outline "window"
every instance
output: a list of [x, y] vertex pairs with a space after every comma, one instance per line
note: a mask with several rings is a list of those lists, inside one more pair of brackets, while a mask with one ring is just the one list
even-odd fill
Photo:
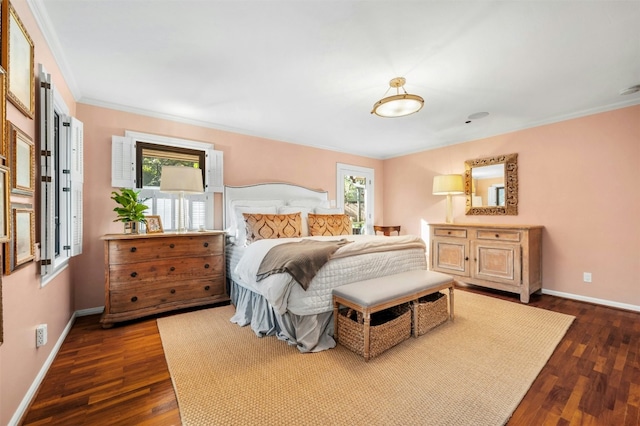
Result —
[[203, 169], [205, 194], [186, 195], [185, 215], [187, 227], [191, 229], [197, 229], [201, 227], [213, 228], [213, 192], [223, 192], [222, 175], [222, 152], [213, 150], [212, 144], [126, 131], [124, 137], [112, 136], [112, 187], [138, 188], [142, 199], [149, 208], [148, 214], [160, 215], [164, 229], [169, 231], [178, 229], [176, 221], [178, 206], [178, 195], [159, 192], [161, 171], [163, 165], [179, 165]]
[[39, 115], [40, 129], [41, 174], [42, 174], [40, 197], [41, 213], [40, 238], [41, 248], [41, 286], [45, 285], [61, 270], [68, 264], [69, 258], [82, 253], [82, 206], [83, 184], [83, 126], [80, 121], [70, 116], [68, 108], [51, 82], [51, 77], [40, 64], [39, 80], [40, 90], [40, 111]]
[[373, 230], [374, 216], [374, 169], [339, 163], [337, 165], [337, 197], [338, 207], [343, 208], [344, 212], [352, 217], [354, 228], [354, 233], [371, 234], [375, 234]]

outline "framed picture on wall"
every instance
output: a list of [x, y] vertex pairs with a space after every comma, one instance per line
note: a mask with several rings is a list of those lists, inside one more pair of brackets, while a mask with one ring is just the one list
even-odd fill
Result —
[[[4, 70], [0, 66], [0, 131], [2, 135], [5, 135], [6, 115], [6, 74]], [[8, 142], [6, 137], [2, 137], [0, 144], [0, 156], [2, 156], [3, 164], [7, 164], [5, 160], [8, 155]]]
[[23, 195], [33, 196], [35, 188], [35, 153], [34, 142], [28, 135], [17, 128], [14, 124], [9, 122], [9, 138], [11, 166], [11, 192]]
[[34, 209], [32, 205], [26, 204], [11, 204], [11, 242], [5, 245], [5, 274], [8, 274], [17, 268], [35, 259], [34, 243], [35, 237]]
[[5, 166], [0, 166], [0, 243], [4, 243], [10, 241], [10, 231], [9, 208], [9, 169]]
[[3, 27], [7, 25], [8, 35], [4, 28], [2, 32], [3, 36], [8, 36], [8, 43], [2, 43], [7, 47], [6, 52], [2, 51], [3, 63], [7, 72], [8, 99], [24, 114], [33, 119], [35, 107], [34, 68], [34, 45], [32, 40], [12, 5], [9, 6], [8, 20], [4, 16], [2, 21]]

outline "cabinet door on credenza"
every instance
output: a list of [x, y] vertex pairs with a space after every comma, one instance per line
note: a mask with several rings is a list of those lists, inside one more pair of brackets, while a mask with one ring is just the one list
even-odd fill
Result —
[[518, 244], [495, 243], [480, 241], [471, 241], [471, 247], [473, 258], [473, 271], [472, 275], [474, 278], [518, 286], [521, 284], [521, 275], [522, 271], [521, 260], [522, 247]]
[[468, 259], [469, 261], [469, 246], [466, 240], [459, 240], [451, 239], [437, 238], [432, 241], [432, 255], [433, 263], [431, 269], [438, 272], [447, 273], [464, 276], [469, 276]]

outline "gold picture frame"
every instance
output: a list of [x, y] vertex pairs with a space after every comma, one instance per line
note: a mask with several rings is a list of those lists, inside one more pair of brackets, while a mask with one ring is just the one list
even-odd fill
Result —
[[[6, 73], [4, 69], [0, 66], [0, 131], [2, 135], [5, 135], [6, 121], [6, 98], [7, 100], [6, 91]], [[8, 156], [8, 138], [4, 137], [1, 138], [0, 149], [0, 155], [4, 161], [3, 160], [2, 164], [7, 164], [6, 159]]]
[[2, 51], [3, 64], [7, 72], [7, 98], [25, 115], [30, 118], [34, 118], [35, 106], [34, 67], [34, 44], [13, 6], [9, 4], [9, 12], [7, 17], [3, 19], [3, 27], [6, 25], [6, 30], [3, 28], [2, 35], [8, 38], [1, 44], [7, 48]]
[[11, 204], [11, 242], [5, 245], [5, 274], [8, 275], [19, 267], [28, 263], [35, 259], [35, 251], [34, 247], [35, 235], [35, 218], [33, 206], [26, 204]]
[[10, 241], [9, 198], [9, 179], [10, 171], [8, 167], [0, 165], [0, 243], [5, 243]]
[[22, 195], [33, 196], [35, 189], [35, 146], [33, 140], [25, 133], [18, 128], [12, 123], [8, 121], [9, 129], [11, 169], [11, 192]]
[[145, 217], [146, 229], [147, 234], [160, 233], [164, 233], [161, 218], [159, 215], [150, 215]]

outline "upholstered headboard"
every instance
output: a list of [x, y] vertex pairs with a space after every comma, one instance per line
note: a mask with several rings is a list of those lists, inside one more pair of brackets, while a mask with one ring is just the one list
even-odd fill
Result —
[[224, 186], [224, 215], [223, 219], [224, 227], [230, 236], [236, 236], [239, 226], [245, 225], [237, 223], [237, 208], [242, 207], [252, 207], [257, 210], [264, 209], [277, 209], [288, 206], [299, 206], [310, 209], [321, 208], [329, 208], [328, 191], [311, 189], [290, 183], [260, 183], [255, 185], [237, 186]]

